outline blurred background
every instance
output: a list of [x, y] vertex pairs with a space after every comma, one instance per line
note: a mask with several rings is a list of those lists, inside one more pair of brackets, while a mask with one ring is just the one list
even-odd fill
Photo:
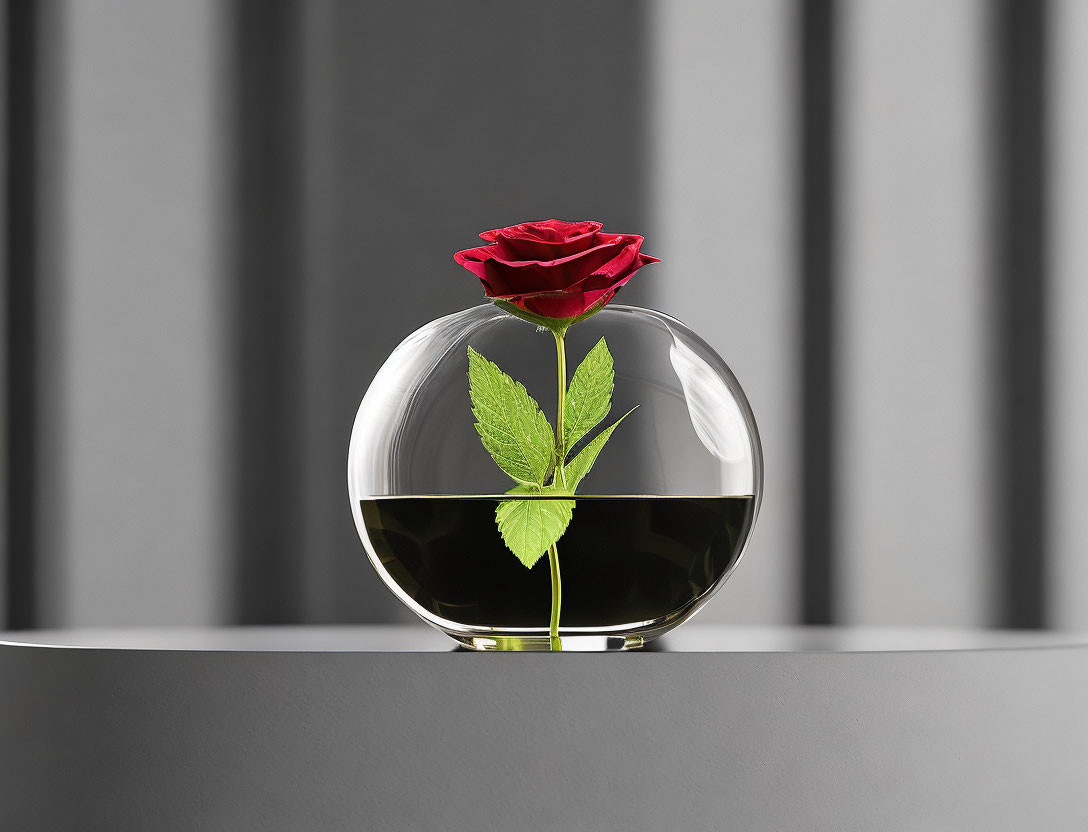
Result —
[[620, 301], [657, 307], [687, 322], [720, 352], [745, 386], [761, 429], [767, 468], [764, 507], [745, 561], [700, 622], [1088, 628], [1088, 280], [1088, 4], [1074, 0], [610, 0], [606, 2], [334, 2], [330, 0], [10, 0], [3, 4], [3, 255], [4, 489], [0, 614], [10, 627], [393, 621], [409, 616], [371, 571], [351, 521], [345, 486], [346, 445], [357, 404], [379, 365], [402, 338], [430, 319], [481, 302], [480, 284], [450, 259], [482, 230], [536, 218], [600, 219], [609, 230], [642, 233], [662, 264], [639, 274]]

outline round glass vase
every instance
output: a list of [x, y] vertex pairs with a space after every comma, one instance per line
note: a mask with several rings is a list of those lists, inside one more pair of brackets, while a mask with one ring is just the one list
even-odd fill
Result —
[[[348, 492], [356, 526], [371, 563], [387, 587], [420, 618], [468, 648], [486, 650], [603, 650], [639, 647], [687, 620], [707, 602], [735, 568], [749, 540], [761, 500], [763, 468], [756, 423], [739, 382], [714, 350], [681, 322], [656, 311], [614, 304], [569, 328], [560, 348], [552, 333], [488, 303], [432, 321], [406, 338], [385, 361], [363, 398], [354, 423], [348, 457]], [[508, 493], [515, 484], [482, 442], [470, 397], [469, 350], [474, 350], [526, 388], [554, 429], [559, 401], [559, 377], [565, 379], [566, 413], [579, 392], [574, 376], [581, 362], [602, 338], [613, 361], [614, 379], [609, 412], [595, 429], [563, 450], [568, 472], [577, 466], [571, 461], [621, 416], [631, 411], [607, 438], [573, 495]], [[501, 505], [553, 513], [557, 506], [538, 506], [530, 501], [564, 499], [567, 525], [555, 544], [530, 567], [506, 544], [497, 519]]]

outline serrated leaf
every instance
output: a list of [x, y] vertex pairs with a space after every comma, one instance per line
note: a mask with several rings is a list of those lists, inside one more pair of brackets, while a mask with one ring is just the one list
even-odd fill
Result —
[[613, 360], [603, 336], [586, 356], [576, 370], [572, 378], [566, 395], [564, 413], [564, 449], [568, 451], [602, 421], [610, 410], [614, 381], [614, 371]]
[[[540, 490], [543, 498], [531, 499], [513, 499], [500, 501], [496, 509], [496, 523], [506, 545], [527, 568], [531, 568], [550, 547], [557, 542], [564, 533], [571, 520], [575, 503], [574, 499], [550, 499], [549, 495], [557, 493], [554, 489], [546, 488]], [[524, 486], [518, 486], [513, 492], [523, 493]]]
[[632, 412], [637, 409], [637, 405], [607, 428], [602, 431], [577, 454], [565, 468], [565, 478], [567, 490], [572, 493], [576, 490], [580, 482], [589, 472], [603, 447], [619, 424]]
[[485, 448], [500, 468], [518, 482], [543, 485], [552, 468], [555, 442], [551, 426], [537, 403], [528, 393], [522, 384], [516, 382], [494, 364], [470, 347], [468, 351], [469, 363], [470, 395], [473, 413], [477, 420], [476, 429]]

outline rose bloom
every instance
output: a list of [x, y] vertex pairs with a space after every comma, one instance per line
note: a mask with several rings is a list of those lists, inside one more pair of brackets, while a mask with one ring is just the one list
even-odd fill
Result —
[[660, 261], [639, 251], [644, 238], [638, 235], [602, 233], [602, 223], [594, 221], [569, 222], [551, 219], [525, 223], [481, 233], [480, 237], [492, 244], [457, 252], [453, 259], [480, 278], [488, 298], [504, 301], [533, 316], [550, 319], [571, 319], [585, 316], [601, 309], [641, 266]]

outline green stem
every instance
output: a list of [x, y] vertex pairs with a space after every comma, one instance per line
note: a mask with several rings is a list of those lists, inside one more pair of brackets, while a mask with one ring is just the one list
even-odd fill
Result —
[[554, 481], [559, 483], [566, 487], [565, 475], [564, 471], [566, 450], [564, 446], [564, 427], [566, 376], [565, 333], [557, 330], [553, 332], [556, 341], [558, 386], [556, 428], [556, 470]]
[[549, 549], [549, 561], [551, 580], [551, 607], [550, 630], [550, 646], [552, 651], [561, 651], [562, 647], [558, 632], [562, 591], [557, 547], [554, 543]]
[[[556, 429], [556, 467], [553, 482], [559, 482], [566, 488], [565, 471], [564, 422], [566, 379], [565, 330], [552, 330], [556, 341], [557, 357], [557, 375], [558, 387]], [[559, 635], [559, 623], [561, 607], [562, 589], [557, 547], [554, 543], [549, 549], [549, 559], [551, 586], [550, 646], [552, 651], [562, 651]]]

